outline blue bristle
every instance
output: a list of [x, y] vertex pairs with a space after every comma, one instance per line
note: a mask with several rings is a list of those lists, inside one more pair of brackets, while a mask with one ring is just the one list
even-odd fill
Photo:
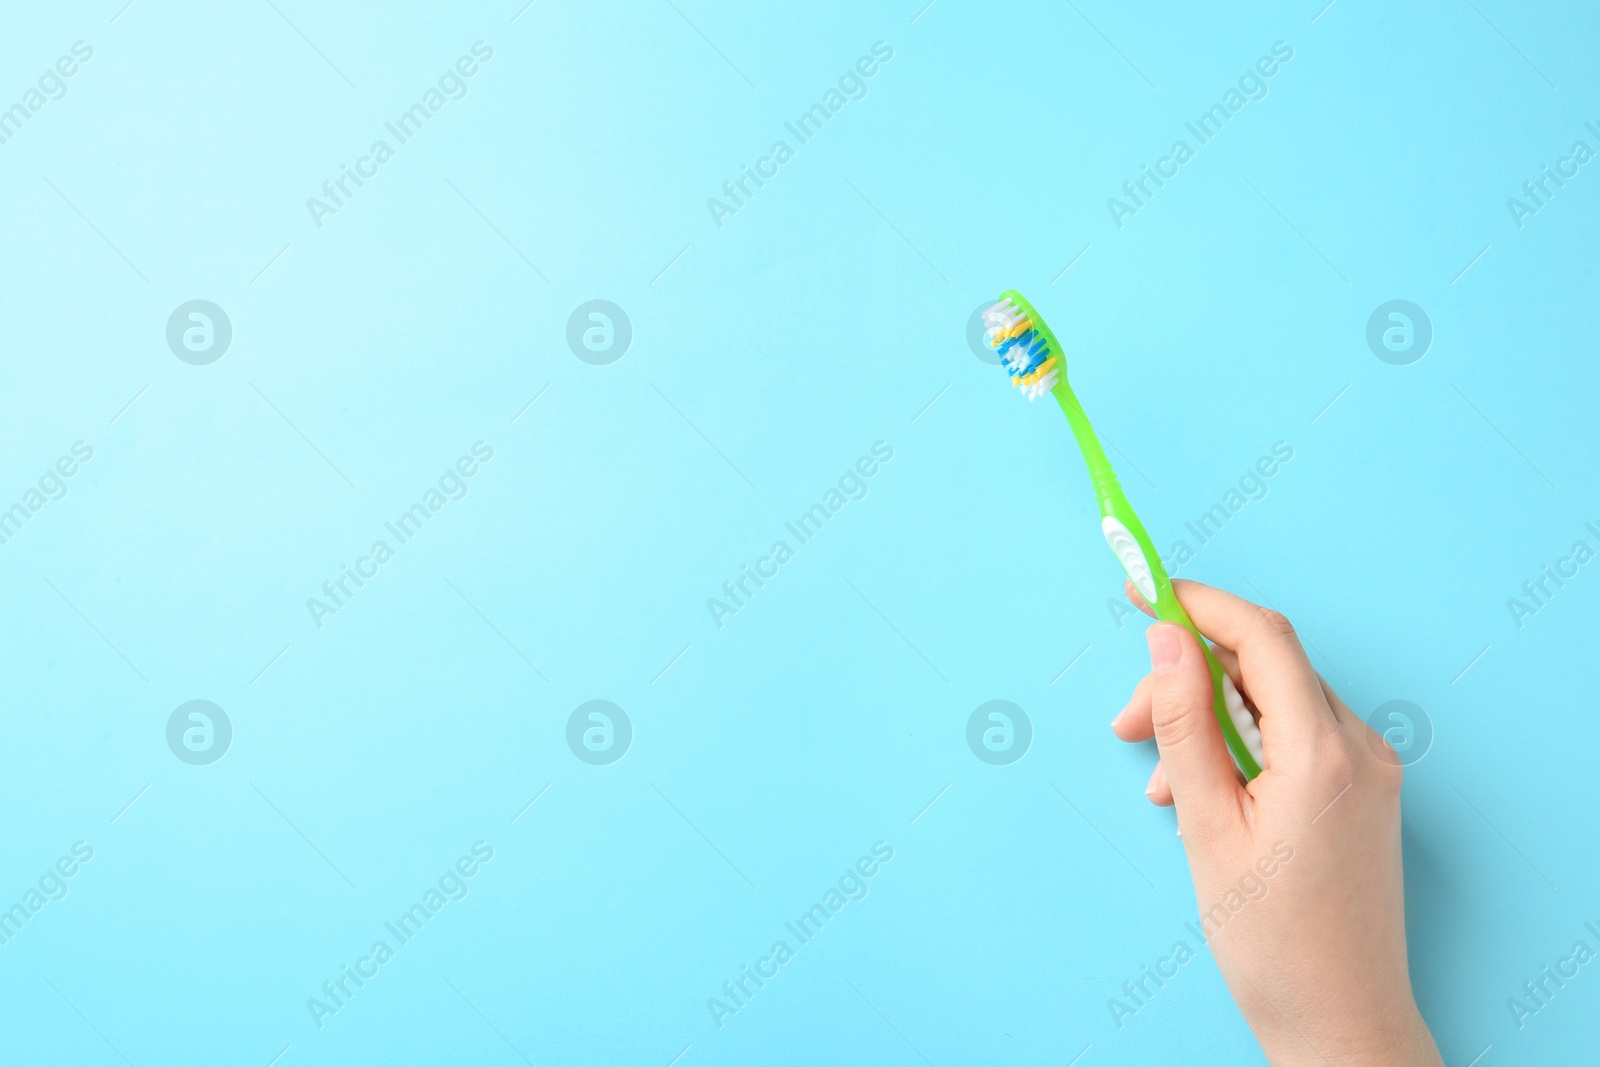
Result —
[[1048, 346], [1043, 337], [1033, 330], [1029, 330], [1016, 337], [1003, 342], [998, 351], [1005, 364], [1015, 376], [1021, 377], [1031, 373], [1049, 357]]
[[1003, 357], [1007, 357], [1014, 350], [1020, 349], [1024, 354], [1028, 347], [1037, 338], [1032, 330], [1008, 339], [1002, 343], [998, 350]]

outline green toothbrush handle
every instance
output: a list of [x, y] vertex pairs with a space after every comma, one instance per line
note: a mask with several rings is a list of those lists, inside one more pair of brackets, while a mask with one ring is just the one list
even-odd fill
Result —
[[1102, 519], [1102, 533], [1130, 579], [1160, 620], [1181, 625], [1195, 635], [1204, 653], [1212, 683], [1214, 713], [1229, 749], [1246, 779], [1253, 779], [1261, 773], [1260, 765], [1240, 734], [1229, 711], [1226, 693], [1226, 675], [1207, 644], [1177, 599], [1159, 556], [1138, 517], [1110, 473], [1108, 465], [1103, 476], [1095, 478]]
[[[1214, 712], [1230, 752], [1247, 780], [1257, 778], [1262, 768], [1236, 726], [1229, 708], [1228, 695], [1237, 693], [1175, 595], [1158, 553], [1123, 491], [1085, 411], [1068, 384], [1063, 363], [1050, 390], [1063, 411], [1082, 454], [1102, 514], [1102, 532], [1132, 582], [1161, 620], [1182, 625], [1195, 635], [1205, 655], [1212, 683]], [[1056, 359], [1065, 350], [1028, 301], [1017, 290], [1007, 290], [1001, 297], [1022, 311]], [[1239, 700], [1240, 714], [1246, 715]]]

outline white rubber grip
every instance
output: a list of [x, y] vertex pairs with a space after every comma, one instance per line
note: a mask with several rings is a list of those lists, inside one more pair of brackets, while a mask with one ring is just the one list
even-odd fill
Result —
[[[1149, 604], [1155, 606], [1156, 592], [1152, 572], [1136, 540], [1121, 522], [1110, 515], [1102, 518], [1103, 535], [1134, 585]], [[1223, 691], [1226, 710], [1246, 747], [1260, 764], [1263, 759], [1263, 748], [1260, 730], [1229, 675], [1224, 674]]]
[[1225, 705], [1230, 717], [1243, 742], [1259, 764], [1263, 764], [1264, 757], [1261, 733], [1257, 724], [1230, 676], [1225, 673], [1223, 677], [1223, 690]]
[[1126, 572], [1147, 603], [1154, 606], [1156, 601], [1156, 590], [1151, 570], [1136, 540], [1123, 524], [1114, 517], [1105, 515], [1102, 520], [1102, 529], [1104, 537]]

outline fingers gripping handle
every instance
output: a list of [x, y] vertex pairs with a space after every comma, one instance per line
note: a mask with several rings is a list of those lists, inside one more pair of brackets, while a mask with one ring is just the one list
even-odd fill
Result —
[[1174, 594], [1164, 569], [1136, 517], [1129, 514], [1132, 523], [1127, 524], [1109, 511], [1118, 510], [1112, 501], [1104, 501], [1112, 505], [1102, 517], [1102, 531], [1105, 539], [1135, 587], [1162, 621], [1177, 623], [1194, 633], [1205, 655], [1213, 689], [1213, 709], [1230, 751], [1246, 780], [1259, 776], [1262, 751], [1259, 730], [1232, 681], [1223, 670]]

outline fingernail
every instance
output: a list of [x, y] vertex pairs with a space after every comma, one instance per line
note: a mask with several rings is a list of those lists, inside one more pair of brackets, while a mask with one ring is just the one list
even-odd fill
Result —
[[1147, 796], [1154, 796], [1159, 788], [1166, 782], [1166, 775], [1163, 766], [1158, 762], [1150, 778], [1145, 792]]
[[1151, 659], [1152, 672], [1159, 675], [1169, 672], [1181, 659], [1181, 647], [1178, 634], [1178, 629], [1175, 625], [1162, 623], [1150, 627], [1147, 631], [1147, 638]]
[[1116, 714], [1111, 721], [1111, 725], [1114, 730], [1127, 712], [1128, 708], [1126, 706]]

